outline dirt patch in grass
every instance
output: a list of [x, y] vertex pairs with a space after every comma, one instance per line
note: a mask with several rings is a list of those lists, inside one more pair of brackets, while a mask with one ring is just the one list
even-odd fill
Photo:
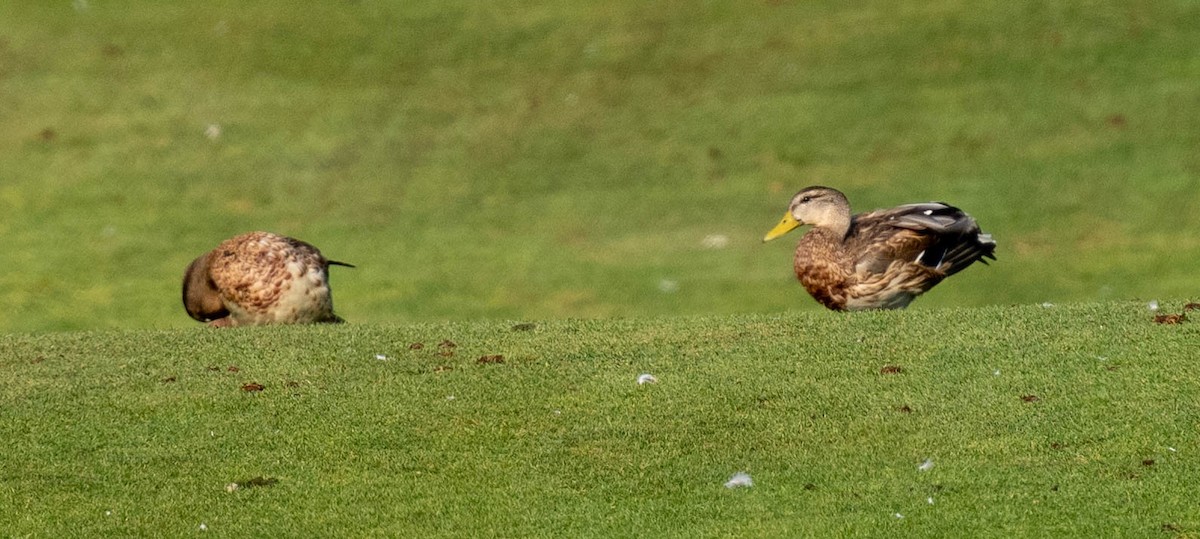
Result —
[[488, 364], [503, 364], [505, 360], [502, 355], [497, 354], [495, 355], [486, 355], [479, 357], [476, 361], [477, 364], [485, 365]]

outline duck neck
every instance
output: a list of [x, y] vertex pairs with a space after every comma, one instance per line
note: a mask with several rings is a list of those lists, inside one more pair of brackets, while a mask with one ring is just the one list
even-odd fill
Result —
[[830, 235], [834, 236], [840, 241], [845, 240], [850, 234], [853, 222], [852, 217], [847, 213], [840, 213], [836, 215], [831, 215], [827, 221], [822, 224], [822, 228], [828, 231]]

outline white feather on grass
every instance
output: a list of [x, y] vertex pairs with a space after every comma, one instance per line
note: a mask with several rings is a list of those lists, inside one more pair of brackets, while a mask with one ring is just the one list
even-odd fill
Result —
[[730, 489], [742, 487], [753, 487], [753, 481], [750, 475], [745, 472], [739, 471], [732, 476], [723, 486]]

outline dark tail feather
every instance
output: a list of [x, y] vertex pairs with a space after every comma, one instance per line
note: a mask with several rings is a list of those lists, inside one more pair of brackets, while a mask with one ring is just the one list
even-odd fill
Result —
[[948, 277], [977, 261], [987, 264], [986, 259], [995, 260], [994, 252], [996, 245], [989, 234], [979, 234], [976, 241], [961, 243], [951, 248], [945, 255], [940, 268]]

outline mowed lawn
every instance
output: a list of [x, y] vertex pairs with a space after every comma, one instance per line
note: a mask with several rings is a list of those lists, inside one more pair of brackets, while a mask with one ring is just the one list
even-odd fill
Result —
[[359, 268], [334, 272], [337, 307], [351, 322], [388, 324], [443, 320], [728, 314], [817, 309], [790, 276], [790, 238], [763, 246], [759, 241], [800, 187], [820, 183], [844, 189], [858, 209], [941, 199], [968, 209], [999, 242], [998, 263], [966, 271], [915, 304], [916, 308], [1192, 297], [1200, 248], [1200, 121], [1200, 61], [1200, 4], [1186, 0], [1123, 3], [1010, 1], [796, 2], [391, 2], [380, 0], [320, 0], [297, 6], [258, 1], [63, 0], [6, 3], [0, 21], [0, 292], [0, 332], [181, 328], [191, 326], [178, 301], [181, 272], [191, 259], [235, 233], [264, 229], [300, 237]]
[[[1156, 324], [1143, 302], [948, 309], [853, 314], [807, 313], [657, 319], [524, 321], [188, 330], [72, 332], [0, 338], [0, 507], [0, 531], [14, 537], [184, 536], [202, 532], [232, 537], [834, 537], [1190, 537], [1200, 533], [1195, 488], [1200, 472], [1200, 382], [1195, 375], [1196, 323]], [[754, 486], [727, 489], [724, 485], [737, 471], [749, 473]], [[1181, 304], [1163, 304], [1160, 313], [1180, 313]]]
[[[313, 2], [66, 0], [6, 2], [0, 10], [0, 436], [0, 535], [50, 537], [225, 535], [383, 537], [1198, 536], [1200, 377], [1195, 376], [1196, 323], [1155, 324], [1148, 300], [1175, 315], [1195, 296], [1200, 244], [1200, 148], [1200, 3], [1159, 0], [1132, 3], [911, 1], [577, 2], [318, 0]], [[841, 314], [820, 310], [790, 275], [792, 237], [761, 244], [796, 190], [812, 183], [841, 188], [858, 210], [937, 199], [966, 208], [999, 243], [998, 261], [957, 274], [904, 312]], [[305, 239], [355, 268], [333, 269], [335, 304], [347, 325], [209, 330], [186, 318], [178, 296], [184, 266], [228, 236], [265, 229]], [[753, 487], [725, 488], [737, 472], [749, 473]]]

